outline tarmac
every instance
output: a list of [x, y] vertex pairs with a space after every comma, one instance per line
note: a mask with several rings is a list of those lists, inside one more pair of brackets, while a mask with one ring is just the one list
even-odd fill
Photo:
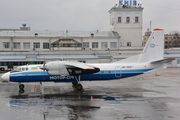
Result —
[[[84, 91], [79, 92], [74, 90], [71, 83], [41, 83], [43, 84], [37, 83], [35, 88], [35, 83], [25, 83], [24, 93], [20, 93], [19, 88], [17, 83], [0, 82], [0, 119], [5, 120], [71, 120], [137, 120], [180, 120], [180, 113], [179, 115], [180, 107], [180, 68], [169, 68], [167, 69], [158, 71], [144, 74], [139, 76], [116, 80], [109, 81], [95, 82], [82, 82], [83, 88], [84, 86]], [[1, 72], [0, 76], [3, 74]]]

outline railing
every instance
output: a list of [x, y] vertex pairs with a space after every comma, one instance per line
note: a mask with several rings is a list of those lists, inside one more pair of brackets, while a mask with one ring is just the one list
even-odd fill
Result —
[[112, 37], [114, 36], [113, 32], [107, 31], [108, 32], [104, 31], [89, 31], [91, 32], [84, 31], [80, 32], [82, 31], [57, 31], [53, 32], [49, 31], [42, 31], [44, 32], [40, 31], [1, 31], [0, 33], [0, 37]]

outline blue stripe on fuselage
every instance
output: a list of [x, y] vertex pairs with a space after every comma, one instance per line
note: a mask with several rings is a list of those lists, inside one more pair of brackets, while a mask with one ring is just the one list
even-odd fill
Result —
[[[37, 71], [26, 71], [28, 72], [24, 72], [14, 73], [10, 74], [10, 81], [15, 82], [46, 82], [50, 81], [59, 82], [76, 82], [79, 78], [79, 76], [74, 76], [72, 75], [68, 76], [52, 75], [48, 75], [47, 72]], [[103, 70], [103, 74], [102, 71], [101, 71], [95, 74], [91, 74], [81, 75], [81, 81], [87, 81], [104, 80], [118, 79], [122, 78], [129, 77], [141, 74], [143, 74], [143, 72], [146, 72], [151, 70], [153, 69], [138, 69], [136, 70], [120, 70], [121, 73], [117, 73], [117, 71], [113, 70], [112, 69], [110, 73], [109, 74], [109, 70]]]

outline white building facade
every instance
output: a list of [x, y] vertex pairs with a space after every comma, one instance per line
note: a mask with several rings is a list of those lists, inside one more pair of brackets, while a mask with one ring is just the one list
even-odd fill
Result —
[[46, 31], [44, 32], [24, 31], [0, 31], [0, 51], [4, 52], [7, 51], [48, 51], [69, 50], [118, 50], [119, 48], [119, 43], [120, 37], [118, 33], [112, 32], [98, 32], [100, 31], [92, 32], [68, 32], [70, 31], [50, 32]]
[[120, 6], [115, 5], [110, 11], [109, 9], [110, 17], [110, 27], [111, 31], [113, 31], [118, 32], [121, 37], [120, 44], [120, 46], [134, 46], [134, 47], [138, 46], [142, 46], [142, 21], [143, 23], [142, 18], [143, 20], [142, 16], [143, 8], [142, 9], [141, 5], [136, 6], [124, 5], [118, 5]]

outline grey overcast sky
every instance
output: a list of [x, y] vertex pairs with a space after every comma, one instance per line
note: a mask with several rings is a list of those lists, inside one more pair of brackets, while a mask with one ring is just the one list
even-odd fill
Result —
[[[31, 26], [31, 31], [43, 31], [47, 30], [52, 31], [63, 31], [67, 30], [74, 31], [90, 31], [94, 30], [107, 31], [109, 30], [109, 10], [116, 4], [118, 4], [119, 0], [0, 0], [0, 29], [7, 28], [19, 28], [24, 20], [27, 24], [27, 26]], [[180, 30], [180, 7], [179, 9], [180, 1], [178, 0], [137, 0], [138, 3], [141, 3], [144, 8], [143, 13], [143, 32], [146, 31], [149, 26], [150, 21], [152, 21], [152, 28], [161, 28], [165, 29], [166, 34], [174, 30]]]

